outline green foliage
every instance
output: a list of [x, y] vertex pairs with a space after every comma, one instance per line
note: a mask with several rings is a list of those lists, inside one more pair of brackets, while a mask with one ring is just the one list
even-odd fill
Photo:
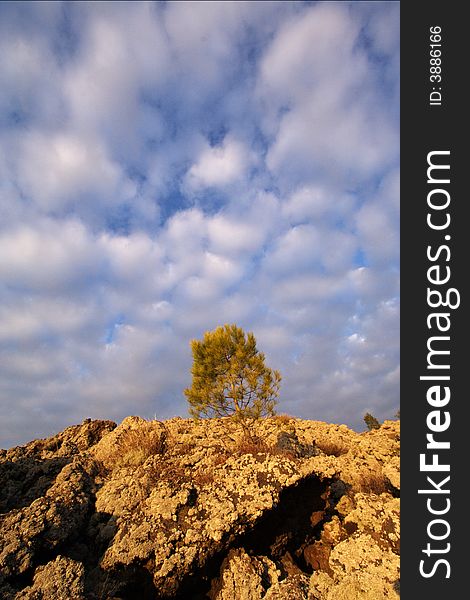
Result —
[[261, 417], [274, 415], [281, 379], [280, 372], [266, 367], [264, 354], [258, 351], [253, 333], [246, 334], [243, 330], [235, 325], [226, 324], [204, 334], [202, 341], [192, 339], [191, 346], [193, 356], [192, 377], [192, 385], [184, 391], [190, 406], [190, 414], [194, 417], [230, 417], [247, 429], [250, 423]]
[[364, 414], [364, 421], [367, 426], [368, 430], [370, 431], [374, 429], [378, 429], [380, 428], [380, 424], [378, 420], [373, 416], [369, 413]]

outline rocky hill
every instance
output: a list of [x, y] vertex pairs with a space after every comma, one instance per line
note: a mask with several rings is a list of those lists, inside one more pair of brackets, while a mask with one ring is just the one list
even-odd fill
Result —
[[7, 599], [61, 600], [162, 599], [166, 598], [228, 600], [341, 600], [399, 598], [399, 422], [387, 421], [377, 430], [359, 434], [343, 426], [281, 416], [261, 421], [251, 432], [251, 439], [242, 436], [226, 419], [195, 421], [176, 418], [162, 423], [129, 416], [120, 424], [87, 420], [50, 438], [0, 452], [0, 597]]

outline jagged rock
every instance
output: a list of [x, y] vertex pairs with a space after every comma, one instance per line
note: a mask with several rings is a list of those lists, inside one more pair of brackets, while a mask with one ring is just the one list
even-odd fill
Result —
[[298, 458], [305, 457], [310, 457], [319, 455], [320, 451], [316, 448], [315, 444], [302, 444], [295, 433], [291, 431], [282, 431], [277, 437], [276, 443], [274, 447], [274, 450]]
[[386, 494], [382, 494], [378, 497], [374, 495], [356, 494], [354, 498], [354, 508], [347, 515], [344, 520], [343, 525], [348, 533], [360, 532], [370, 535], [379, 546], [386, 550], [390, 549], [394, 552], [398, 554], [400, 549], [400, 535], [399, 500]]
[[[315, 543], [308, 556], [313, 567], [318, 566], [310, 581], [310, 590], [311, 598], [317, 600], [337, 600], [357, 598], [362, 600], [373, 600], [377, 598], [398, 598], [397, 585], [399, 578], [399, 500], [384, 493], [379, 496], [359, 493], [352, 498], [345, 497], [338, 503], [337, 510], [343, 518], [341, 522], [337, 518], [334, 528], [325, 526], [321, 540]], [[318, 564], [313, 564], [316, 559]]]
[[0, 516], [0, 530], [2, 534], [0, 541], [0, 573], [5, 577], [24, 574], [31, 570], [40, 556], [53, 550], [62, 544], [72, 541], [85, 525], [91, 506], [92, 482], [78, 456], [69, 464], [64, 467], [57, 477], [53, 486], [49, 488], [44, 496], [35, 500], [28, 506], [21, 509], [16, 509]]
[[383, 470], [383, 474], [388, 480], [391, 486], [397, 490], [400, 490], [400, 460], [399, 456], [394, 456], [390, 458], [388, 463], [384, 465]]
[[84, 589], [84, 568], [81, 563], [59, 555], [55, 560], [48, 563], [42, 567], [38, 567], [35, 572], [32, 586], [29, 586], [17, 594], [15, 600], [85, 600]]
[[[103, 557], [101, 564], [104, 569], [113, 570], [131, 565], [137, 561], [146, 562], [151, 561], [155, 586], [164, 593], [170, 595], [176, 592], [183, 578], [196, 569], [201, 569], [214, 554], [228, 549], [237, 538], [249, 530], [263, 514], [272, 509], [279, 502], [281, 491], [296, 484], [301, 478], [293, 463], [277, 456], [268, 457], [246, 455], [239, 457], [229, 457], [224, 464], [212, 468], [213, 481], [210, 486], [202, 485], [190, 479], [190, 469], [187, 473], [188, 481], [156, 480], [147, 497], [139, 503], [137, 511], [135, 499], [146, 495], [148, 487], [144, 489], [142, 479], [134, 472], [134, 479], [142, 485], [140, 490], [112, 481], [104, 485], [97, 494], [96, 508], [100, 511], [113, 514], [117, 519], [118, 531]], [[162, 467], [161, 459], [149, 460], [145, 466], [158, 472]], [[285, 538], [272, 543], [285, 544]]]
[[102, 438], [92, 449], [93, 456], [105, 466], [113, 468], [119, 465], [134, 466], [144, 461], [150, 454], [161, 452], [165, 449], [165, 443], [167, 436], [167, 430], [163, 423], [156, 421], [149, 422], [139, 417], [131, 416], [124, 419], [121, 424], [108, 435]]
[[359, 434], [343, 426], [291, 418], [264, 419], [255, 426], [248, 442], [228, 419], [194, 421], [177, 418], [162, 422], [129, 417], [118, 426], [109, 421], [86, 421], [46, 440], [37, 440], [27, 445], [0, 452], [0, 473], [5, 483], [0, 491], [0, 596], [9, 599], [39, 598], [73, 600], [164, 598], [279, 600], [296, 599], [321, 600], [396, 597], [399, 563], [399, 422], [387, 421], [380, 429]]
[[299, 571], [286, 577], [273, 561], [263, 556], [251, 557], [242, 549], [230, 550], [227, 557], [222, 564], [220, 577], [214, 580], [209, 596], [210, 600], [277, 600], [286, 599], [307, 600], [308, 584], [308, 577]]
[[222, 564], [220, 577], [214, 583], [210, 596], [211, 600], [231, 600], [235, 598], [242, 600], [259, 600], [264, 597], [268, 588], [279, 582], [280, 572], [273, 562], [265, 557], [255, 558], [250, 557], [243, 549], [230, 550], [227, 557]]
[[71, 426], [54, 436], [50, 438], [35, 440], [23, 446], [14, 447], [4, 452], [0, 459], [2, 463], [6, 461], [16, 461], [21, 458], [25, 458], [32, 457], [38, 459], [44, 459], [62, 457], [69, 457], [85, 451], [99, 442], [102, 438], [116, 427], [116, 423], [109, 421], [85, 419], [82, 424]]
[[87, 419], [80, 425], [68, 427], [62, 432], [51, 438], [33, 441], [22, 447], [15, 447], [1, 453], [0, 458], [0, 479], [2, 483], [0, 490], [0, 514], [16, 508], [21, 508], [30, 504], [37, 498], [44, 496], [63, 467], [71, 461], [73, 457], [88, 450], [117, 426], [112, 421], [94, 421]]
[[333, 573], [332, 577], [324, 571], [318, 571], [313, 574], [310, 581], [309, 600], [376, 600], [380, 598], [399, 598], [397, 591], [397, 583], [399, 579], [399, 556], [390, 551], [384, 551], [376, 544], [371, 536], [363, 534], [341, 542], [332, 549], [329, 559], [329, 564]]

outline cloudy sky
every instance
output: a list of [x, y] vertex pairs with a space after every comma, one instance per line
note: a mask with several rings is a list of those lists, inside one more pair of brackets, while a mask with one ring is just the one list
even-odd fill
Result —
[[299, 2], [117, 3], [1, 2], [0, 17], [0, 448], [43, 437], [89, 417], [119, 420], [130, 414], [161, 418], [188, 414], [183, 390], [190, 382], [190, 340], [223, 323], [236, 323], [254, 334], [270, 366], [283, 374], [279, 411], [302, 417], [344, 423], [362, 431], [365, 411], [381, 419], [393, 417], [399, 405], [399, 3], [303, 3]]

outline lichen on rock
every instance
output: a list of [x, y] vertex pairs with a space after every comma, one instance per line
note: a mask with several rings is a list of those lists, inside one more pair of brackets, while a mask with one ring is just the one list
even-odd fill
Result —
[[102, 599], [167, 598], [274, 600], [291, 599], [320, 600], [398, 598], [399, 563], [399, 422], [387, 421], [377, 430], [358, 434], [344, 426], [284, 417], [260, 420], [247, 441], [226, 418], [195, 421], [177, 418], [162, 422], [129, 417], [118, 426], [110, 421], [85, 421], [50, 438], [0, 452], [0, 470], [3, 485], [0, 495], [0, 596], [7, 599], [94, 600]]

